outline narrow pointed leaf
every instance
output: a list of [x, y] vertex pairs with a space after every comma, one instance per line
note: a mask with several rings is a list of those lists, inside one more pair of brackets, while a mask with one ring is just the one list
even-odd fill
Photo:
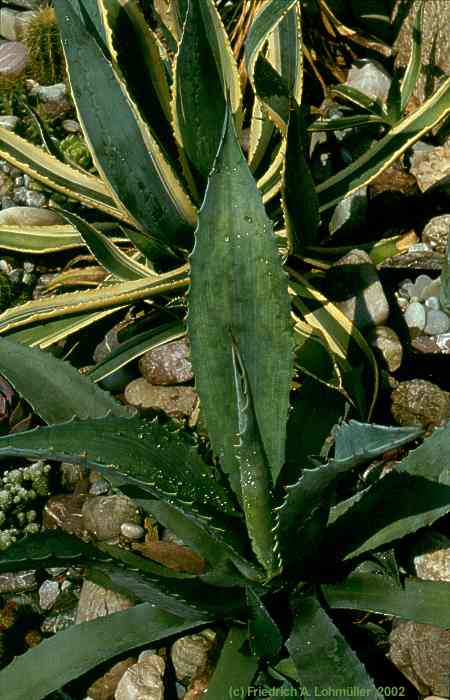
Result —
[[195, 377], [213, 449], [219, 457], [235, 491], [240, 492], [239, 465], [233, 445], [239, 426], [231, 346], [229, 340], [231, 332], [239, 349], [253, 399], [255, 414], [273, 480], [277, 477], [284, 460], [285, 431], [293, 366], [293, 347], [287, 279], [282, 267], [271, 222], [267, 217], [254, 181], [238, 144], [232, 121], [228, 118], [220, 150], [212, 173], [199, 217], [195, 247], [191, 259], [191, 280], [188, 323]]
[[0, 672], [0, 696], [13, 700], [23, 700], [31, 697], [35, 700], [43, 700], [47, 695], [101, 663], [131, 649], [153, 644], [167, 637], [189, 630], [195, 623], [159, 609], [148, 603], [144, 603], [120, 612], [73, 626], [55, 636], [45, 640], [25, 654], [16, 657], [12, 663]]
[[380, 117], [384, 116], [381, 103], [376, 99], [374, 99], [359, 90], [343, 84], [330, 88], [330, 93], [334, 96], [340, 97], [358, 107], [359, 108], [366, 110]]
[[108, 412], [116, 416], [129, 415], [129, 409], [121, 405], [110, 395], [91, 382], [68, 363], [56, 359], [50, 354], [4, 339], [0, 339], [0, 363], [1, 373], [14, 387], [18, 393], [30, 403], [36, 413], [48, 423], [60, 423], [75, 416], [82, 418], [105, 416]]
[[84, 241], [80, 235], [73, 226], [69, 225], [60, 224], [45, 226], [17, 226], [4, 224], [0, 226], [0, 235], [1, 249], [9, 250], [26, 253], [41, 254], [71, 249], [84, 246]]
[[406, 444], [419, 437], [423, 434], [423, 429], [419, 427], [400, 427], [361, 423], [355, 420], [351, 420], [347, 423], [341, 424], [334, 432], [334, 453], [336, 459], [347, 459], [355, 455], [364, 459], [370, 460], [388, 451]]
[[409, 100], [413, 93], [419, 77], [421, 69], [422, 26], [423, 24], [424, 2], [420, 2], [412, 30], [412, 41], [411, 54], [402, 80], [400, 86], [400, 113], [404, 112]]
[[252, 653], [259, 658], [272, 659], [276, 658], [279, 654], [283, 645], [283, 638], [280, 630], [272, 618], [260, 597], [252, 588], [246, 588], [247, 603], [250, 610], [249, 633], [249, 639]]
[[297, 597], [293, 604], [294, 622], [292, 631], [286, 645], [299, 676], [301, 684], [313, 697], [319, 691], [332, 688], [339, 689], [349, 687], [358, 689], [360, 693], [364, 690], [364, 697], [374, 700], [383, 700], [383, 696], [379, 693], [364, 667], [356, 655], [320, 604], [315, 596]]
[[245, 646], [247, 639], [247, 629], [235, 626], [230, 629], [215, 669], [211, 678], [208, 683], [208, 700], [223, 700], [225, 688], [242, 690], [244, 693], [246, 688], [250, 687], [258, 669], [259, 661], [256, 657], [251, 655], [246, 651]]

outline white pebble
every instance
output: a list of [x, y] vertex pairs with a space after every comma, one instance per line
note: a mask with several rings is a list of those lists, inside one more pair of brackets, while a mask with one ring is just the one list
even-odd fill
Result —
[[438, 310], [430, 310], [427, 314], [426, 324], [424, 328], [425, 334], [430, 335], [437, 335], [445, 333], [449, 330], [450, 326], [450, 320], [448, 316], [442, 311]]
[[404, 317], [405, 321], [409, 328], [415, 328], [413, 329], [424, 330], [427, 318], [426, 317], [426, 312], [424, 306], [418, 302], [412, 302], [408, 307], [405, 312]]
[[431, 284], [433, 280], [427, 275], [422, 274], [417, 277], [414, 283], [412, 293], [411, 291], [411, 296], [416, 296], [422, 299], [423, 290]]
[[129, 522], [125, 522], [121, 524], [120, 530], [122, 535], [128, 539], [135, 540], [139, 540], [144, 536], [145, 532], [144, 528], [142, 526]]
[[437, 310], [441, 309], [440, 308], [440, 304], [439, 299], [437, 296], [429, 296], [429, 297], [425, 299], [425, 306], [430, 309]]

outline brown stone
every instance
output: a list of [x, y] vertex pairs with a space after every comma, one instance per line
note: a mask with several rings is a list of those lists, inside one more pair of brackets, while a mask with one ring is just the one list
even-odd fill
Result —
[[16, 78], [24, 74], [28, 63], [28, 50], [22, 43], [13, 41], [15, 42], [7, 42], [1, 45], [0, 46], [0, 78]]
[[137, 662], [127, 670], [120, 680], [115, 695], [115, 700], [163, 700], [164, 696], [164, 684], [165, 662], [163, 658], [150, 652], [142, 652]]
[[410, 381], [401, 382], [392, 394], [392, 414], [397, 422], [402, 426], [415, 425], [420, 425], [426, 428], [430, 428], [446, 424], [450, 416], [450, 401], [447, 393], [431, 382], [424, 380], [415, 379]]
[[425, 192], [435, 185], [446, 182], [450, 175], [450, 147], [440, 146], [424, 152], [416, 156], [411, 167], [411, 171], [415, 177], [421, 192]]
[[88, 498], [84, 504], [82, 509], [85, 528], [100, 541], [116, 539], [120, 536], [122, 523], [126, 522], [140, 524], [142, 519], [139, 509], [131, 499], [123, 495], [107, 495]]
[[133, 602], [130, 598], [111, 590], [102, 587], [89, 580], [85, 579], [82, 586], [75, 624], [88, 621], [114, 613], [125, 610], [133, 606]]
[[404, 169], [397, 160], [392, 165], [377, 176], [369, 185], [369, 196], [374, 197], [385, 192], [400, 192], [406, 196], [415, 196], [419, 191], [415, 177]]
[[174, 385], [190, 381], [193, 377], [192, 367], [190, 359], [190, 350], [187, 338], [182, 338], [152, 349], [145, 353], [141, 358], [139, 362], [139, 368], [143, 376], [150, 384], [157, 385]]
[[172, 387], [152, 385], [143, 378], [133, 380], [127, 386], [124, 393], [125, 399], [128, 404], [146, 409], [160, 410], [175, 418], [180, 418], [191, 415], [194, 409], [197, 399], [197, 395], [195, 391], [192, 387], [180, 386]]
[[102, 677], [98, 679], [88, 688], [87, 695], [93, 700], [114, 700], [114, 695], [120, 680], [124, 674], [136, 661], [136, 657], [130, 657], [117, 663], [106, 673]]
[[171, 569], [176, 571], [180, 571], [200, 575], [204, 573], [205, 567], [205, 561], [196, 553], [187, 546], [174, 543], [159, 541], [149, 539], [144, 543], [134, 543], [132, 546], [133, 549], [140, 552], [142, 556], [158, 562]]
[[83, 536], [86, 532], [82, 510], [83, 504], [86, 498], [86, 494], [74, 495], [67, 495], [56, 495], [49, 498], [45, 506], [43, 513], [43, 528], [52, 529], [60, 528], [69, 533], [79, 536]]

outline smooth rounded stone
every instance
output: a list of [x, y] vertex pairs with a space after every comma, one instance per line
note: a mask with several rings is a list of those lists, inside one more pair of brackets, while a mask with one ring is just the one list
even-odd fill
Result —
[[85, 535], [86, 530], [82, 512], [82, 506], [86, 498], [86, 494], [73, 494], [67, 495], [56, 495], [49, 498], [43, 510], [43, 528], [50, 529], [60, 528], [67, 532], [81, 537]]
[[14, 41], [9, 41], [0, 45], [0, 78], [12, 79], [21, 76], [26, 70], [28, 63], [28, 51], [25, 45], [20, 42]]
[[188, 341], [185, 337], [147, 351], [139, 360], [139, 368], [142, 375], [150, 384], [157, 385], [173, 385], [183, 383], [193, 379], [192, 365], [190, 359], [190, 350]]
[[125, 610], [133, 606], [133, 601], [127, 596], [105, 588], [85, 579], [82, 585], [75, 623], [77, 624]]
[[15, 9], [4, 7], [0, 8], [0, 35], [3, 37], [12, 41], [20, 41], [23, 37], [26, 30], [36, 13], [32, 11], [19, 11]]
[[117, 663], [107, 672], [93, 683], [88, 689], [89, 698], [92, 700], [114, 700], [114, 695], [120, 680], [124, 674], [136, 661], [136, 657], [130, 657]]
[[389, 372], [395, 372], [401, 366], [403, 355], [403, 348], [400, 340], [394, 330], [386, 326], [378, 326], [373, 329], [368, 336], [368, 340], [371, 346], [380, 353]]
[[0, 574], [0, 594], [12, 592], [20, 592], [33, 590], [37, 587], [36, 573], [33, 569], [29, 571], [25, 571], [18, 573], [10, 573]]
[[430, 296], [425, 299], [424, 304], [427, 309], [434, 310], [439, 310], [440, 308], [440, 302], [438, 297], [436, 296]]
[[429, 428], [446, 424], [450, 416], [450, 400], [447, 393], [434, 384], [426, 380], [414, 379], [409, 381], [401, 382], [397, 388], [392, 392], [392, 402], [391, 411], [393, 416], [398, 423], [405, 426], [418, 425]]
[[358, 249], [354, 249], [341, 258], [328, 270], [326, 278], [327, 289], [329, 297], [352, 322], [361, 330], [372, 326], [383, 325], [389, 316], [389, 305], [375, 266], [366, 252]]
[[115, 700], [163, 700], [165, 692], [164, 683], [165, 664], [164, 659], [158, 655], [152, 653], [150, 654], [141, 654], [137, 663], [130, 667], [121, 678], [119, 682], [114, 696]]
[[171, 648], [171, 657], [177, 680], [185, 686], [189, 685], [196, 677], [201, 675], [205, 672], [210, 660], [211, 653], [215, 646], [215, 631], [207, 629], [200, 633], [186, 636], [175, 641]]
[[351, 66], [345, 85], [359, 90], [368, 96], [374, 99], [386, 100], [391, 84], [391, 77], [382, 64], [375, 60], [370, 59], [357, 61]]
[[47, 198], [42, 192], [34, 191], [27, 190], [25, 194], [25, 202], [28, 207], [37, 207], [35, 208], [43, 207], [47, 202]]
[[38, 9], [43, 6], [47, 5], [47, 0], [2, 0], [3, 4], [7, 5], [11, 5], [31, 10]]
[[143, 378], [138, 378], [129, 383], [125, 389], [124, 395], [126, 402], [130, 405], [147, 409], [160, 410], [175, 418], [181, 418], [191, 415], [195, 407], [197, 400], [197, 395], [195, 391], [192, 387], [180, 386], [169, 387], [165, 386], [156, 386], [149, 383]]
[[114, 539], [119, 537], [122, 523], [127, 522], [136, 524], [140, 524], [142, 519], [140, 511], [132, 499], [122, 495], [108, 495], [89, 498], [85, 503], [82, 510], [85, 527], [91, 533], [100, 541]]
[[428, 287], [434, 281], [427, 275], [421, 274], [416, 279], [411, 290], [410, 296], [412, 297], [416, 296], [420, 299], [422, 299], [423, 290]]
[[93, 355], [93, 359], [96, 364], [101, 362], [107, 358], [115, 348], [116, 348], [120, 345], [118, 338], [119, 327], [114, 325], [105, 335], [102, 341], [98, 343], [94, 350]]
[[10, 131], [14, 131], [19, 121], [19, 117], [12, 115], [4, 115], [0, 116], [0, 126]]
[[421, 624], [411, 621], [400, 620], [396, 622], [390, 635], [390, 650], [388, 656], [395, 665], [410, 681], [417, 689], [421, 695], [435, 694], [448, 698], [450, 694], [450, 631], [425, 624]]
[[441, 276], [432, 281], [431, 284], [424, 288], [422, 292], [422, 296], [425, 300], [430, 297], [439, 297], [441, 289]]
[[136, 376], [136, 372], [126, 366], [117, 369], [99, 382], [101, 388], [112, 393], [121, 393], [129, 382]]
[[138, 540], [143, 538], [145, 534], [145, 531], [143, 527], [134, 523], [125, 522], [121, 524], [120, 530], [121, 534], [126, 538], [132, 540]]
[[17, 206], [8, 208], [6, 211], [0, 211], [0, 224], [17, 225], [17, 226], [26, 225], [35, 225], [39, 226], [60, 225], [65, 223], [64, 219], [56, 212], [49, 209], [30, 207], [24, 207]]
[[431, 151], [427, 152], [415, 160], [411, 167], [411, 171], [416, 178], [420, 189], [422, 193], [426, 191], [446, 178], [450, 176], [450, 148], [446, 147], [436, 147]]
[[60, 593], [60, 586], [58, 582], [50, 580], [46, 580], [41, 585], [38, 592], [39, 596], [39, 603], [42, 610], [47, 610], [51, 609], [56, 602]]
[[445, 214], [431, 218], [422, 231], [422, 241], [427, 243], [438, 253], [445, 254], [447, 242], [450, 232], [450, 214]]
[[404, 314], [405, 322], [410, 329], [421, 331], [425, 328], [427, 318], [425, 309], [423, 305], [419, 302], [414, 302], [409, 304]]
[[368, 206], [367, 187], [363, 187], [339, 202], [334, 211], [329, 224], [329, 229], [330, 237], [337, 234], [344, 235], [348, 235], [367, 225], [367, 212]]
[[444, 311], [431, 309], [427, 311], [427, 317], [426, 324], [424, 328], [424, 333], [427, 335], [437, 335], [446, 333], [450, 327], [450, 319]]
[[76, 133], [81, 132], [81, 127], [78, 121], [71, 119], [66, 119], [62, 122], [62, 126], [65, 131], [69, 133]]
[[40, 101], [43, 107], [49, 116], [58, 117], [71, 110], [71, 104], [67, 96], [67, 89], [65, 83], [58, 83], [48, 86], [44, 86], [37, 84], [33, 86], [30, 93], [33, 97], [37, 97]]

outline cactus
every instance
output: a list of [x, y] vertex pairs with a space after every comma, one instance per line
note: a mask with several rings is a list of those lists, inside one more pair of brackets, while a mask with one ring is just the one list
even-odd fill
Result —
[[53, 7], [44, 7], [38, 11], [26, 28], [22, 39], [29, 51], [29, 76], [41, 84], [46, 85], [62, 82], [65, 77], [65, 67], [60, 36]]
[[94, 170], [90, 153], [82, 137], [72, 134], [65, 137], [60, 143], [60, 148], [69, 159], [84, 169], [92, 171]]

